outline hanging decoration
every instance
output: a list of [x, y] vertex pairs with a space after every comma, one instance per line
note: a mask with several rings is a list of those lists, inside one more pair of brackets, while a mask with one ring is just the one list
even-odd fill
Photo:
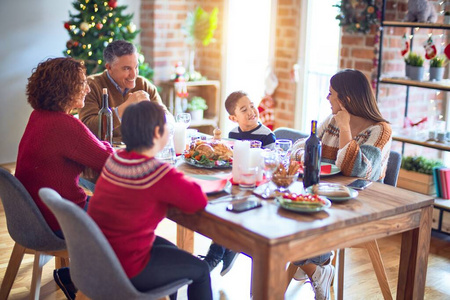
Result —
[[433, 58], [437, 55], [437, 50], [431, 35], [430, 35], [428, 39], [424, 44], [425, 52], [425, 58], [429, 60]]
[[340, 12], [335, 18], [340, 21], [340, 26], [345, 27], [347, 32], [359, 32], [367, 34], [370, 30], [372, 25], [379, 25], [381, 17], [380, 1], [372, 0], [341, 0], [341, 3], [333, 6], [339, 8]]
[[402, 38], [402, 43], [403, 47], [401, 49], [401, 55], [404, 56], [408, 53], [410, 49], [410, 45], [409, 40], [406, 34], [407, 33], [405, 33]]

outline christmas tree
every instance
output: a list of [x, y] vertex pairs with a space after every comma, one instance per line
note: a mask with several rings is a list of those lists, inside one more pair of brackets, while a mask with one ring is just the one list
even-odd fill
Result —
[[[136, 30], [136, 26], [132, 23], [133, 14], [124, 14], [124, 10], [128, 7], [117, 5], [117, 0], [79, 0], [72, 3], [73, 7], [78, 13], [73, 14], [69, 11], [70, 20], [64, 23], [64, 27], [68, 30], [70, 37], [66, 44], [67, 49], [63, 52], [65, 56], [69, 56], [84, 61], [88, 74], [96, 73], [104, 70], [103, 51], [108, 44], [115, 40], [125, 40], [132, 43], [140, 30]], [[141, 74], [149, 79], [153, 77], [153, 72], [146, 62], [144, 64], [144, 58], [141, 54], [139, 58], [140, 65], [139, 69]]]

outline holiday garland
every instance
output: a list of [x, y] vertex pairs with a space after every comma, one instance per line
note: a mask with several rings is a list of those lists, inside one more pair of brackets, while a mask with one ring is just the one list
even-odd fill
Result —
[[339, 25], [345, 27], [347, 32], [357, 32], [368, 33], [370, 29], [373, 24], [380, 25], [381, 13], [380, 7], [381, 5], [381, 1], [371, 0], [342, 0], [340, 4], [334, 5], [336, 7], [340, 9], [340, 14], [336, 16], [336, 19], [340, 21]]

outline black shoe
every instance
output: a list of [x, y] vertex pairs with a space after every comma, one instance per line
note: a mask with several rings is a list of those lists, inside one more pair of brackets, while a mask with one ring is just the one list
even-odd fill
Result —
[[223, 266], [220, 275], [223, 276], [227, 274], [231, 269], [239, 253], [237, 253], [231, 250], [227, 249], [226, 248], [223, 258]]
[[70, 277], [69, 268], [62, 268], [60, 269], [55, 269], [53, 273], [53, 276], [55, 281], [60, 288], [64, 293], [67, 299], [72, 300], [76, 299], [76, 293], [78, 290], [72, 282]]
[[210, 256], [205, 256], [199, 255], [198, 257], [202, 259], [208, 264], [209, 269], [210, 273], [221, 261], [221, 259]]

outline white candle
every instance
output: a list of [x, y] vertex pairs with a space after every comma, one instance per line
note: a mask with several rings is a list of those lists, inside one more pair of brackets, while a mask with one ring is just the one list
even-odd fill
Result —
[[240, 166], [243, 167], [248, 167], [250, 155], [249, 154], [250, 146], [250, 142], [248, 141], [235, 141], [233, 149], [233, 161], [232, 170], [233, 180], [235, 183], [239, 183], [240, 179], [240, 169], [239, 171]]
[[175, 151], [177, 155], [182, 154], [183, 152], [186, 148], [186, 127], [184, 123], [178, 123], [178, 122], [174, 124], [174, 145]]
[[259, 148], [250, 148], [249, 150], [250, 158], [249, 163], [250, 167], [258, 167], [257, 178], [256, 180], [259, 182], [262, 181], [263, 177], [263, 168], [262, 161], [263, 163], [262, 154], [263, 149]]

